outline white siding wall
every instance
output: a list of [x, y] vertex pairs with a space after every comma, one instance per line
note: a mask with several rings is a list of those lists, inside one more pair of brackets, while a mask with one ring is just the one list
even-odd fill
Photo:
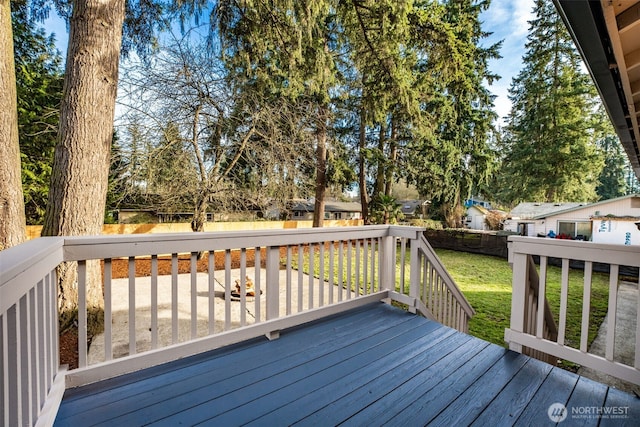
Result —
[[538, 233], [544, 233], [546, 234], [543, 222], [545, 222], [541, 220], [513, 219], [504, 221], [504, 230], [508, 231], [519, 232], [519, 224], [526, 223], [527, 225], [527, 236], [537, 236]]
[[546, 221], [542, 220], [536, 220], [532, 228], [532, 226], [528, 227], [534, 231], [530, 231], [529, 235], [533, 236], [537, 236], [538, 234], [542, 234], [546, 235], [548, 232], [545, 225]]
[[[472, 206], [468, 208], [467, 213], [466, 221], [466, 225], [469, 229], [478, 230], [486, 230], [485, 215], [479, 210]], [[470, 217], [471, 221], [469, 223], [468, 220]]]
[[485, 215], [473, 215], [472, 217], [472, 221], [470, 225], [470, 228], [477, 230], [484, 230], [486, 229], [485, 220]]

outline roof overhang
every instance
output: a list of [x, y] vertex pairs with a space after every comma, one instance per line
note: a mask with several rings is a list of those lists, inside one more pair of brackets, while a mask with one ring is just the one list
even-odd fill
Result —
[[640, 179], [640, 131], [639, 127], [640, 115], [640, 0], [553, 0], [577, 46], [593, 79], [637, 177]]

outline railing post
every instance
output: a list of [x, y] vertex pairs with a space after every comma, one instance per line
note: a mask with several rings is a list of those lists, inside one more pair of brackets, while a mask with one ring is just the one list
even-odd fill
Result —
[[[266, 319], [269, 320], [279, 318], [279, 259], [280, 251], [278, 246], [270, 246], [266, 248]], [[279, 336], [279, 331], [273, 331], [265, 335], [270, 339], [277, 339]]]
[[382, 236], [379, 250], [381, 255], [380, 260], [379, 272], [380, 276], [379, 282], [382, 289], [395, 290], [395, 284], [393, 280], [393, 275], [395, 267], [395, 259], [393, 259], [394, 250], [395, 236]]
[[[79, 261], [77, 264], [77, 276], [78, 312], [78, 365], [81, 369], [87, 366], [87, 357], [88, 353], [87, 338], [87, 296], [86, 292], [87, 270], [86, 261]], [[135, 343], [135, 336], [133, 340]]]
[[[520, 253], [513, 253], [515, 244], [511, 243], [509, 247], [509, 258], [513, 266], [512, 291], [511, 317], [510, 322], [510, 330], [521, 333], [524, 332], [527, 296], [526, 294], [527, 287], [528, 265], [528, 255]], [[505, 340], [509, 345], [509, 349], [522, 353], [522, 345], [509, 341], [508, 332], [505, 332]]]
[[[411, 238], [410, 241], [410, 281], [409, 296], [417, 300], [420, 299], [419, 290], [419, 285], [421, 269], [422, 265], [419, 252], [419, 242], [417, 238]], [[409, 308], [409, 311], [415, 314], [416, 312], [416, 307], [414, 306]], [[404, 269], [404, 266], [400, 267]]]

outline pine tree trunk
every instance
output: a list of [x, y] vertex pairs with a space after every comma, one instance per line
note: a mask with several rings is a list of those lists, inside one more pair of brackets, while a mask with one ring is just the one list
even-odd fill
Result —
[[359, 156], [358, 160], [359, 166], [359, 186], [362, 216], [365, 225], [369, 223], [368, 206], [369, 199], [366, 183], [366, 170], [365, 159], [366, 137], [365, 111], [363, 107], [360, 114], [359, 137]]
[[[102, 232], [106, 199], [119, 61], [125, 8], [125, 0], [77, 0], [74, 4], [70, 25], [70, 30], [58, 140], [55, 150], [49, 197], [42, 235], [96, 235]], [[75, 270], [72, 266], [64, 266], [58, 270], [59, 302], [62, 329], [73, 321], [77, 307], [77, 298], [74, 294]], [[103, 305], [99, 266], [95, 262], [88, 265], [87, 302], [89, 312], [100, 315]]]
[[386, 140], [386, 135], [387, 129], [385, 123], [381, 123], [380, 126], [378, 145], [377, 174], [376, 172], [375, 188], [374, 197], [379, 197], [383, 194], [384, 190], [385, 174], [385, 166], [384, 151]]
[[0, 144], [0, 250], [22, 243], [26, 238], [25, 227], [26, 223], [22, 188], [18, 128], [16, 80], [10, 4], [10, 0], [0, 0]]
[[318, 122], [317, 133], [316, 161], [315, 203], [314, 208], [313, 227], [323, 227], [325, 204], [324, 200], [326, 187], [326, 163], [327, 151], [326, 147], [327, 127], [327, 122], [326, 118], [327, 110], [326, 106], [320, 107]]
[[389, 142], [389, 149], [390, 155], [389, 162], [386, 168], [385, 173], [385, 187], [384, 194], [390, 197], [392, 192], [392, 187], [398, 152], [396, 139], [397, 135], [396, 122], [392, 118], [391, 127], [391, 136]]

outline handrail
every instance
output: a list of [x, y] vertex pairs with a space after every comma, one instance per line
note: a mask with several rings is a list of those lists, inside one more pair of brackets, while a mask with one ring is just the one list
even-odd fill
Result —
[[33, 284], [57, 267], [63, 260], [63, 251], [64, 239], [57, 237], [44, 237], [21, 244], [1, 251], [0, 262], [0, 313], [4, 312], [13, 305], [32, 288]]
[[[423, 229], [403, 229], [403, 234], [399, 235], [392, 228], [391, 233], [400, 240], [398, 291], [392, 293], [393, 297], [400, 302], [407, 305], [410, 311], [417, 312], [426, 317], [463, 332], [468, 332], [468, 322], [475, 312], [423, 234]], [[404, 269], [407, 264], [410, 270], [408, 277]]]
[[[149, 258], [156, 267], [163, 254], [170, 254], [172, 273], [165, 285], [159, 280], [157, 273], [151, 275], [151, 292], [157, 302], [150, 309], [151, 335], [158, 346], [182, 342], [199, 336], [198, 322], [204, 309], [204, 319], [208, 324], [208, 334], [261, 322], [331, 303], [353, 298], [380, 289], [378, 268], [382, 267], [377, 259], [381, 239], [388, 238], [389, 226], [374, 226], [292, 230], [260, 230], [211, 233], [195, 233], [118, 236], [74, 237], [65, 239], [65, 260], [77, 261], [82, 269], [87, 260], [98, 259], [105, 261], [105, 299], [114, 299], [111, 281], [110, 267], [114, 259], [125, 257], [129, 265], [128, 292], [123, 293], [121, 298], [128, 299], [129, 351], [130, 356], [140, 351], [133, 337], [136, 333], [136, 301], [140, 279], [133, 277], [135, 257], [142, 256]], [[171, 331], [170, 342], [161, 343], [157, 333], [158, 311], [162, 304], [157, 295], [161, 286], [171, 286], [171, 298], [163, 303], [170, 306]], [[352, 266], [342, 261], [353, 259], [359, 250], [367, 253], [359, 255], [362, 263], [370, 266], [367, 283], [356, 282], [357, 271], [345, 278]], [[322, 266], [319, 277], [303, 277], [301, 266], [297, 274], [292, 274], [292, 264], [303, 264], [303, 253], [309, 257], [310, 270]], [[186, 284], [182, 285], [177, 269], [180, 253], [188, 255], [191, 272]], [[200, 252], [207, 252], [209, 257], [209, 272], [202, 273], [208, 277], [199, 279], [195, 267], [196, 255]], [[211, 301], [222, 301], [214, 294], [222, 290], [223, 316], [214, 312], [216, 308], [211, 305], [197, 309], [205, 294]], [[230, 313], [235, 283], [239, 283], [241, 290], [237, 296], [240, 305], [238, 322], [231, 320]], [[181, 313], [189, 313], [190, 338], [181, 338], [177, 323]], [[244, 272], [232, 278], [231, 250], [238, 250], [242, 258], [239, 267]], [[113, 345], [108, 329], [105, 336], [105, 357], [109, 361]], [[216, 253], [225, 257], [225, 267], [215, 272], [213, 258]], [[105, 326], [117, 314], [106, 303], [105, 308]], [[246, 261], [248, 252], [260, 258], [253, 267]], [[255, 296], [247, 294], [248, 276], [255, 285]], [[286, 277], [280, 277], [281, 262], [286, 263]], [[186, 299], [181, 309], [177, 304], [179, 295], [185, 295]], [[80, 310], [79, 324], [84, 326], [86, 319]], [[341, 289], [334, 291], [335, 285], [325, 289], [322, 283], [335, 284]], [[79, 283], [80, 295], [86, 285], [81, 279]], [[278, 301], [281, 292], [286, 293], [286, 300]], [[80, 356], [81, 368], [87, 362]], [[79, 336], [81, 344], [87, 340]], [[79, 328], [80, 336], [85, 329]]]
[[[636, 384], [640, 384], [640, 340], [636, 339], [634, 363], [627, 364], [619, 358], [615, 346], [615, 336], [617, 312], [618, 275], [620, 266], [640, 267], [640, 247], [543, 238], [511, 236], [509, 240], [509, 258], [513, 265], [513, 288], [510, 327], [505, 330], [505, 340], [512, 350], [522, 352], [524, 347], [585, 366]], [[590, 312], [592, 293], [593, 263], [609, 264], [608, 304], [606, 346], [604, 354], [593, 354], [589, 348], [588, 336], [590, 324]], [[569, 277], [570, 261], [579, 261], [584, 262], [583, 284], [580, 295], [572, 294], [571, 299], [582, 301], [582, 314], [579, 345], [565, 342], [565, 338], [569, 300]], [[558, 316], [559, 321], [554, 335], [552, 330], [544, 331], [551, 324], [546, 306], [541, 299], [548, 295], [547, 278], [547, 263], [550, 258], [562, 259], [562, 270], [559, 294], [560, 305]], [[531, 256], [540, 256], [540, 277], [537, 285], [533, 274], [537, 269], [532, 264]], [[640, 332], [637, 328], [636, 337], [640, 337]], [[537, 300], [534, 308], [532, 300]]]
[[444, 278], [446, 284], [449, 290], [459, 303], [469, 318], [473, 317], [475, 315], [475, 311], [460, 289], [457, 285], [444, 265], [433, 249], [432, 247], [424, 235], [421, 235], [419, 241], [421, 245], [420, 248], [424, 253], [432, 264], [439, 275]]
[[389, 235], [389, 226], [368, 226], [364, 227], [344, 227], [282, 230], [271, 229], [221, 232], [167, 233], [131, 235], [86, 236], [66, 237], [64, 241], [64, 261], [110, 258], [120, 258], [134, 256], [141, 256], [158, 252], [158, 245], [171, 245], [171, 249], [165, 254], [178, 253], [188, 253], [246, 247], [264, 247], [278, 245], [282, 246], [302, 243], [316, 243], [337, 240], [384, 237]]

